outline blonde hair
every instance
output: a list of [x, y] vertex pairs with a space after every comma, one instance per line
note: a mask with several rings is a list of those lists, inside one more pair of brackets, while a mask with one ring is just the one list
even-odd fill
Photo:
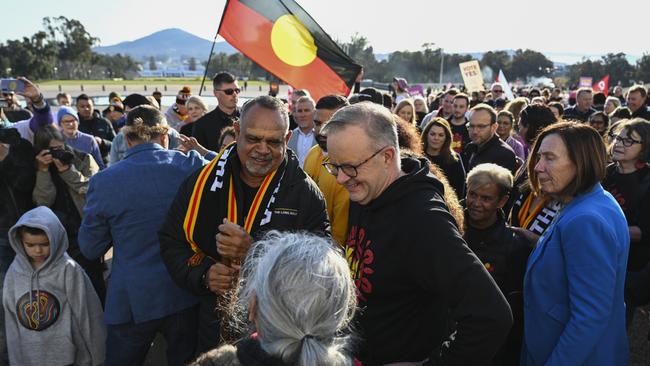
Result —
[[399, 102], [395, 108], [394, 114], [399, 114], [399, 111], [406, 106], [410, 106], [412, 111], [412, 113], [411, 120], [407, 121], [408, 122], [415, 125], [416, 121], [416, 113], [414, 104], [412, 100], [410, 99], [404, 99]]
[[496, 184], [499, 189], [499, 197], [502, 197], [508, 194], [512, 188], [513, 184], [513, 176], [509, 170], [496, 164], [490, 163], [483, 163], [485, 164], [480, 164], [473, 168], [468, 174], [466, 180], [468, 190], [482, 187], [487, 184], [493, 183]]
[[186, 106], [189, 104], [194, 104], [200, 107], [203, 111], [207, 113], [208, 112], [208, 108], [207, 106], [201, 97], [196, 95], [192, 95], [186, 100], [185, 104]]
[[135, 108], [128, 113], [126, 123], [122, 130], [125, 137], [130, 140], [145, 143], [151, 140], [167, 134], [169, 128], [163, 114], [155, 107], [147, 105], [142, 105]]

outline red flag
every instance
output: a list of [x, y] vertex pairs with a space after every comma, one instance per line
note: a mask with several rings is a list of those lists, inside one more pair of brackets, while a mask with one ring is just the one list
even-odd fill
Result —
[[606, 96], [608, 95], [609, 79], [609, 75], [606, 75], [605, 77], [598, 82], [593, 85], [592, 89], [597, 92], [603, 92]]
[[268, 71], [297, 89], [307, 89], [315, 100], [327, 94], [348, 95], [361, 69], [360, 65], [356, 64], [294, 0], [227, 0], [218, 33], [234, 47]]

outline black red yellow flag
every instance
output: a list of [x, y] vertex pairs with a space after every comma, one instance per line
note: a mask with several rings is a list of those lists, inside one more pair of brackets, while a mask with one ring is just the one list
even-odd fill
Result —
[[348, 95], [361, 69], [325, 32], [304, 9], [293, 0], [227, 0], [218, 33], [234, 47], [268, 71], [297, 89], [307, 89], [316, 100], [322, 96], [330, 94]]

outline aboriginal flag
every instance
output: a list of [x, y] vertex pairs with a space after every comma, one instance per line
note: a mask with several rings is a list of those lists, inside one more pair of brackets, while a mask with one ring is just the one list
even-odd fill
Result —
[[234, 47], [268, 71], [297, 89], [307, 89], [315, 100], [328, 94], [348, 95], [361, 69], [325, 32], [311, 17], [308, 13], [293, 0], [227, 0], [218, 33]]

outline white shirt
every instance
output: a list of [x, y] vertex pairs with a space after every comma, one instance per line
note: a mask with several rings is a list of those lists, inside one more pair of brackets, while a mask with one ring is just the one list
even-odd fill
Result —
[[304, 133], [298, 128], [298, 134], [297, 149], [296, 153], [298, 157], [300, 167], [302, 168], [304, 165], [304, 161], [309, 151], [313, 145], [314, 137], [315, 139], [314, 133], [312, 128], [308, 133]]

